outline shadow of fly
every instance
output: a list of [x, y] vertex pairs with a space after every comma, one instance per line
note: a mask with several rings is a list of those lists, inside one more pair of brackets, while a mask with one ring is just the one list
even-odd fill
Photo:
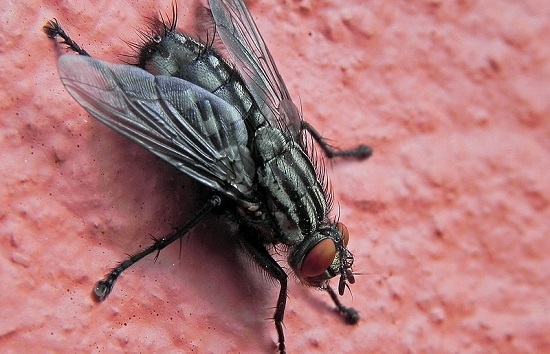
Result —
[[279, 282], [280, 289], [273, 317], [278, 335], [278, 351], [285, 353], [283, 323], [287, 294], [287, 273], [272, 256], [270, 248], [283, 245], [288, 255], [288, 263], [302, 284], [323, 289], [328, 293], [346, 322], [354, 325], [359, 319], [357, 311], [342, 304], [329, 284], [331, 278], [339, 275], [338, 294], [355, 282], [352, 268], [354, 257], [347, 247], [349, 235], [345, 225], [329, 216], [332, 206], [332, 196], [322, 161], [315, 152], [314, 145], [320, 147], [325, 156], [367, 158], [372, 152], [368, 146], [362, 145], [350, 150], [333, 149], [312, 126], [302, 119], [245, 4], [240, 0], [209, 0], [210, 11], [214, 21], [216, 34], [221, 40], [227, 59], [214, 48], [213, 41], [204, 43], [176, 30], [177, 8], [173, 5], [172, 18], [151, 21], [150, 32], [141, 32], [143, 43], [133, 45], [136, 51], [134, 64], [113, 64], [93, 58], [70, 38], [54, 18], [42, 28], [46, 34], [80, 55], [62, 54], [58, 60], [59, 75], [67, 91], [91, 116], [143, 147], [209, 188], [210, 195], [187, 223], [171, 234], [155, 240], [154, 244], [122, 261], [104, 278], [95, 285], [94, 293], [99, 301], [105, 300], [123, 271], [144, 257], [165, 247], [186, 234], [209, 213], [220, 208], [227, 217], [227, 222], [237, 225], [239, 246], [268, 274]]

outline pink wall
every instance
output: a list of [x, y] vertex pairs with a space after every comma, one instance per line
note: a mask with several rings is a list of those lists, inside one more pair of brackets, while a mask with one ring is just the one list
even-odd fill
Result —
[[[295, 100], [301, 104], [305, 118], [342, 148], [365, 142], [375, 147], [375, 156], [367, 162], [336, 161], [328, 166], [341, 216], [353, 235], [349, 246], [356, 256], [356, 271], [363, 273], [343, 300], [360, 310], [362, 321], [355, 327], [346, 326], [332, 313], [329, 298], [292, 280], [285, 323], [289, 352], [476, 353], [550, 352], [550, 138], [550, 4], [546, 1], [508, 2], [486, 1], [430, 1], [400, 2], [352, 0], [252, 1], [250, 7]], [[93, 120], [66, 93], [57, 76], [55, 48], [40, 31], [46, 20], [55, 16], [83, 47], [95, 56], [113, 61], [130, 50], [122, 40], [135, 40], [144, 15], [170, 11], [170, 0], [156, 6], [153, 1], [4, 2], [0, 7], [0, 105], [0, 281], [0, 352], [30, 352], [39, 349], [55, 352], [272, 352], [276, 334], [270, 318], [278, 289], [237, 254], [223, 226], [201, 226], [181, 245], [164, 250], [155, 264], [150, 256], [122, 276], [109, 300], [97, 305], [90, 296], [93, 283], [126, 254], [150, 243], [149, 235], [161, 236], [182, 223], [192, 213], [194, 184], [170, 167]], [[181, 25], [193, 19], [187, 2], [179, 1]]]

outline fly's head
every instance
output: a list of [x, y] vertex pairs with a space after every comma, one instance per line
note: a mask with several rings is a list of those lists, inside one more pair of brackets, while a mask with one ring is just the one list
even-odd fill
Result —
[[302, 283], [311, 286], [318, 287], [322, 287], [326, 286], [329, 280], [338, 275], [340, 276], [338, 287], [339, 294], [343, 295], [345, 289], [349, 284], [353, 284], [355, 280], [352, 270], [354, 258], [350, 251], [346, 248], [349, 240], [349, 233], [347, 227], [343, 224], [338, 222], [334, 223], [321, 225], [313, 234], [294, 247], [289, 256], [289, 263]]

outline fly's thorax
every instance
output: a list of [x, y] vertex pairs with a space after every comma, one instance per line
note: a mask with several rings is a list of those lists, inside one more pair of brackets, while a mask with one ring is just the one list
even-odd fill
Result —
[[325, 193], [311, 160], [298, 143], [291, 139], [280, 130], [269, 126], [265, 126], [255, 130], [253, 144], [253, 151], [257, 165], [257, 172], [258, 182], [265, 194], [266, 206], [282, 243], [289, 245], [297, 244], [318, 228], [319, 223], [326, 219], [328, 207]]
[[353, 264], [353, 255], [346, 249], [349, 239], [349, 233], [344, 224], [338, 222], [321, 225], [314, 233], [292, 248], [289, 254], [288, 261], [294, 272], [301, 282], [309, 286], [322, 287], [333, 277], [340, 275], [339, 289], [341, 295], [347, 283], [354, 283], [354, 278], [351, 268]]

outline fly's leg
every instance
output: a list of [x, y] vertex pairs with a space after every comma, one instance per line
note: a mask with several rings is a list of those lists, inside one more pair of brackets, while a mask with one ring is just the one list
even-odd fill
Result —
[[353, 157], [361, 159], [366, 159], [372, 155], [372, 150], [369, 146], [365, 145], [360, 145], [354, 148], [345, 150], [340, 150], [332, 147], [314, 127], [308, 123], [303, 120], [301, 124], [301, 129], [307, 131], [319, 145], [327, 157], [331, 158], [336, 157]]
[[287, 275], [278, 263], [271, 256], [263, 244], [244, 238], [241, 239], [241, 244], [244, 248], [251, 256], [256, 263], [266, 272], [280, 283], [280, 290], [273, 318], [278, 335], [279, 346], [278, 347], [280, 353], [282, 354], [286, 353], [285, 342], [283, 327], [283, 322], [287, 296]]
[[51, 19], [42, 28], [44, 33], [50, 38], [55, 40], [58, 36], [62, 39], [61, 43], [65, 45], [70, 49], [78, 54], [86, 56], [91, 56], [75, 42], [71, 39], [61, 27], [56, 19]]
[[156, 251], [157, 253], [155, 259], [157, 258], [161, 250], [173, 242], [179, 239], [187, 233], [202, 219], [213, 209], [221, 204], [221, 198], [218, 196], [212, 196], [188, 222], [181, 228], [172, 234], [156, 240], [154, 244], [147, 248], [135, 254], [129, 256], [129, 258], [121, 262], [103, 279], [97, 282], [93, 290], [95, 295], [99, 301], [104, 301], [111, 292], [116, 281], [122, 272], [146, 256]]
[[335, 291], [331, 288], [329, 284], [327, 284], [321, 288], [328, 292], [330, 296], [337, 308], [340, 314], [344, 319], [347, 324], [356, 324], [359, 320], [359, 315], [357, 311], [353, 308], [344, 306], [340, 301]]

